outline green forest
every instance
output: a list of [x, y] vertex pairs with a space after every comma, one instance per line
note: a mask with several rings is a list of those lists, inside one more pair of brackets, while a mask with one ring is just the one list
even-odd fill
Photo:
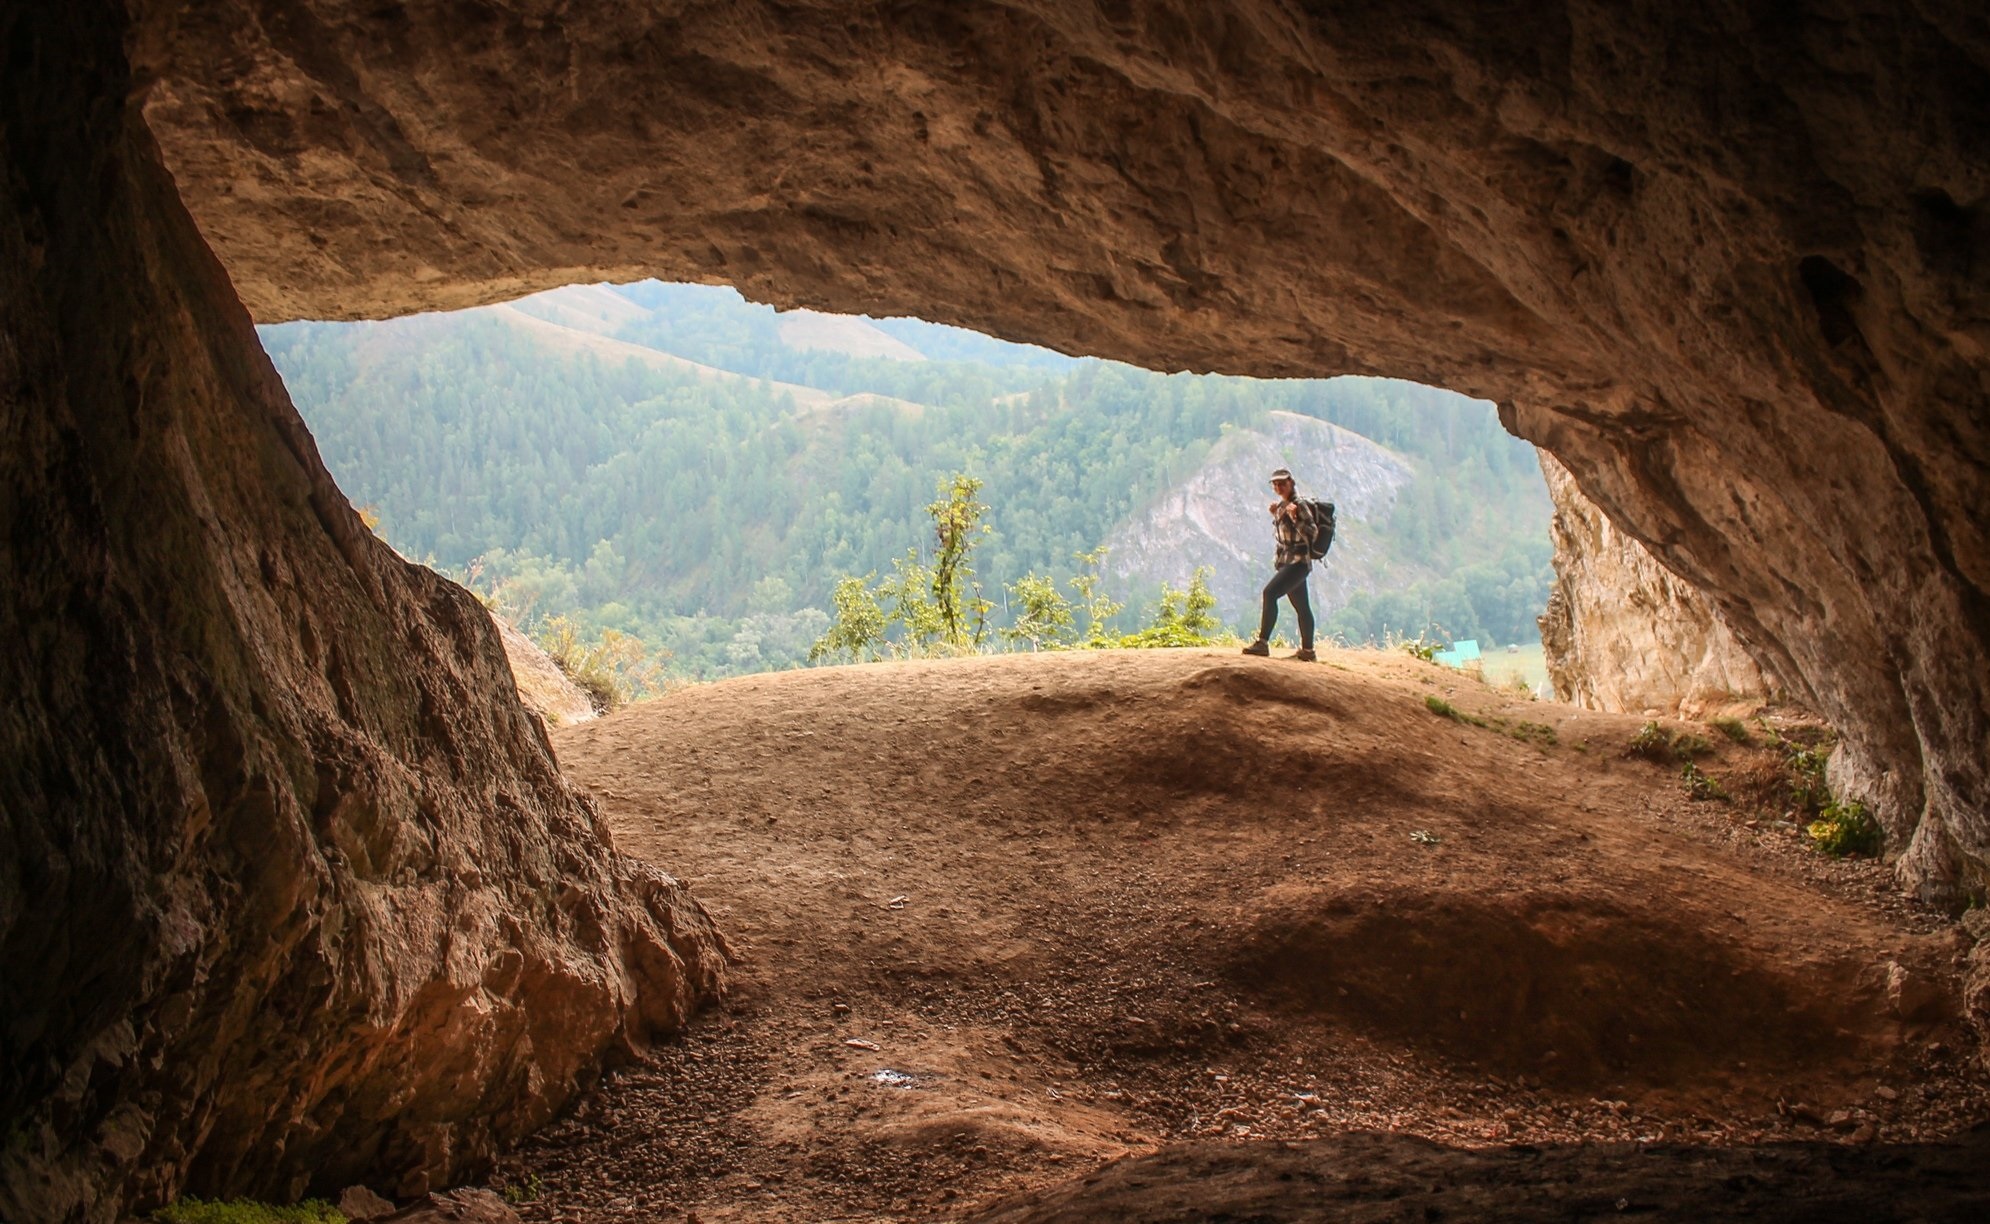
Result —
[[[395, 548], [465, 580], [525, 627], [557, 615], [592, 632], [612, 628], [668, 652], [671, 675], [695, 679], [803, 663], [823, 628], [839, 577], [886, 571], [909, 548], [930, 546], [926, 506], [949, 473], [972, 473], [990, 510], [974, 568], [993, 597], [1028, 573], [1065, 575], [1120, 522], [1191, 474], [1226, 428], [1249, 427], [1277, 409], [1340, 423], [1406, 455], [1419, 471], [1379, 533], [1443, 577], [1362, 596], [1322, 618], [1328, 631], [1355, 642], [1428, 629], [1495, 642], [1532, 641], [1549, 580], [1548, 502], [1532, 448], [1503, 432], [1490, 405], [1413, 384], [1364, 378], [1274, 381], [1150, 372], [1112, 362], [1072, 358], [905, 319], [876, 324], [933, 359], [902, 362], [785, 345], [775, 312], [722, 289], [646, 284], [617, 290], [642, 310], [603, 334], [744, 376], [717, 377], [538, 343], [489, 310], [379, 323], [297, 323], [261, 328], [264, 343], [341, 486]], [[771, 381], [908, 402], [798, 403]], [[1217, 608], [1225, 624], [1254, 622], [1255, 608]], [[1140, 592], [1127, 592], [1126, 627], [1141, 621]]]

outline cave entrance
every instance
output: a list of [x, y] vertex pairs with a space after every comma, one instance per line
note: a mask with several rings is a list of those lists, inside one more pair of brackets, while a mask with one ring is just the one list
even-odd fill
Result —
[[[1155, 625], [1164, 596], [1204, 583], [1222, 628], [1251, 635], [1271, 545], [1262, 510], [1266, 475], [1279, 466], [1298, 472], [1302, 493], [1338, 503], [1334, 553], [1311, 581], [1323, 640], [1352, 644], [1475, 642], [1487, 678], [1547, 694], [1537, 624], [1552, 577], [1548, 493], [1533, 448], [1501, 429], [1493, 405], [1415, 383], [1381, 379], [1274, 380], [1143, 371], [920, 321], [773, 311], [724, 288], [651, 282], [559, 288], [502, 305], [372, 323], [287, 323], [260, 332], [335, 476], [383, 538], [479, 591], [496, 611], [567, 658], [595, 658], [627, 692], [804, 664], [831, 624], [838, 580], [855, 575], [889, 585], [910, 549], [929, 562], [935, 487], [956, 471], [977, 477], [985, 531], [969, 561], [984, 609], [980, 645], [1028, 649], [1085, 632], [1091, 611], [1117, 636]], [[1075, 605], [1068, 628], [1032, 632], [1023, 586], [1034, 575]], [[905, 633], [895, 629], [872, 653], [904, 653]], [[1094, 582], [1091, 608], [1072, 583]]]

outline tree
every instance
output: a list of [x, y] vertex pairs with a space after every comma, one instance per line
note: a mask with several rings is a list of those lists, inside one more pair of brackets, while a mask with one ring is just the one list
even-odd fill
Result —
[[1054, 649], [1069, 642], [1075, 635], [1075, 624], [1072, 605], [1061, 593], [1053, 579], [1040, 576], [1032, 571], [1006, 588], [1013, 601], [1011, 625], [1000, 632], [1012, 645], [1027, 641], [1033, 652], [1047, 646]]
[[1086, 618], [1083, 644], [1094, 649], [1114, 644], [1107, 631], [1107, 623], [1124, 608], [1124, 604], [1110, 600], [1102, 591], [1100, 569], [1109, 549], [1102, 545], [1088, 552], [1073, 555], [1082, 570], [1070, 579], [1070, 584], [1078, 593]]
[[878, 658], [886, 644], [886, 616], [871, 585], [872, 574], [861, 576], [845, 576], [837, 582], [832, 598], [835, 612], [828, 629], [810, 648], [808, 658], [812, 662], [842, 654], [855, 662]]
[[984, 482], [961, 472], [939, 482], [939, 498], [925, 508], [934, 523], [937, 540], [930, 587], [943, 627], [944, 640], [958, 649], [978, 645], [985, 633], [986, 614], [991, 605], [982, 597], [969, 563], [975, 547], [990, 528], [980, 520], [989, 508], [975, 499]]

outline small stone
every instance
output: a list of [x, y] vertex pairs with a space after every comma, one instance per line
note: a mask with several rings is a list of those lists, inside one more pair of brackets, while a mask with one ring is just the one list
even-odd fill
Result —
[[1889, 1102], [1896, 1101], [1899, 1096], [1898, 1091], [1888, 1086], [1881, 1086], [1875, 1090], [1875, 1096], [1880, 1099]]
[[1859, 1125], [1849, 1136], [1849, 1142], [1864, 1144], [1873, 1142], [1877, 1136], [1876, 1127], [1870, 1121]]
[[339, 1196], [336, 1205], [339, 1212], [351, 1221], [368, 1221], [381, 1218], [391, 1214], [396, 1210], [394, 1203], [361, 1184], [346, 1188]]
[[1907, 1021], [1929, 1018], [1940, 1010], [1945, 1001], [1943, 990], [1925, 975], [1911, 970], [1895, 961], [1887, 964], [1886, 993], [1890, 1009], [1897, 1018]]

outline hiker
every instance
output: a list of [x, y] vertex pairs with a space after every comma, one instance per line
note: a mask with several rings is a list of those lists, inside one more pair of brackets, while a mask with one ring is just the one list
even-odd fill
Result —
[[1324, 557], [1333, 532], [1333, 505], [1297, 497], [1295, 480], [1286, 468], [1273, 471], [1269, 482], [1280, 499], [1269, 506], [1276, 539], [1275, 574], [1263, 588], [1261, 624], [1257, 639], [1242, 651], [1247, 655], [1268, 657], [1270, 636], [1277, 622], [1279, 599], [1289, 598], [1298, 622], [1301, 646], [1290, 658], [1310, 662], [1316, 659], [1313, 642], [1315, 624], [1308, 596], [1307, 583], [1313, 561]]

